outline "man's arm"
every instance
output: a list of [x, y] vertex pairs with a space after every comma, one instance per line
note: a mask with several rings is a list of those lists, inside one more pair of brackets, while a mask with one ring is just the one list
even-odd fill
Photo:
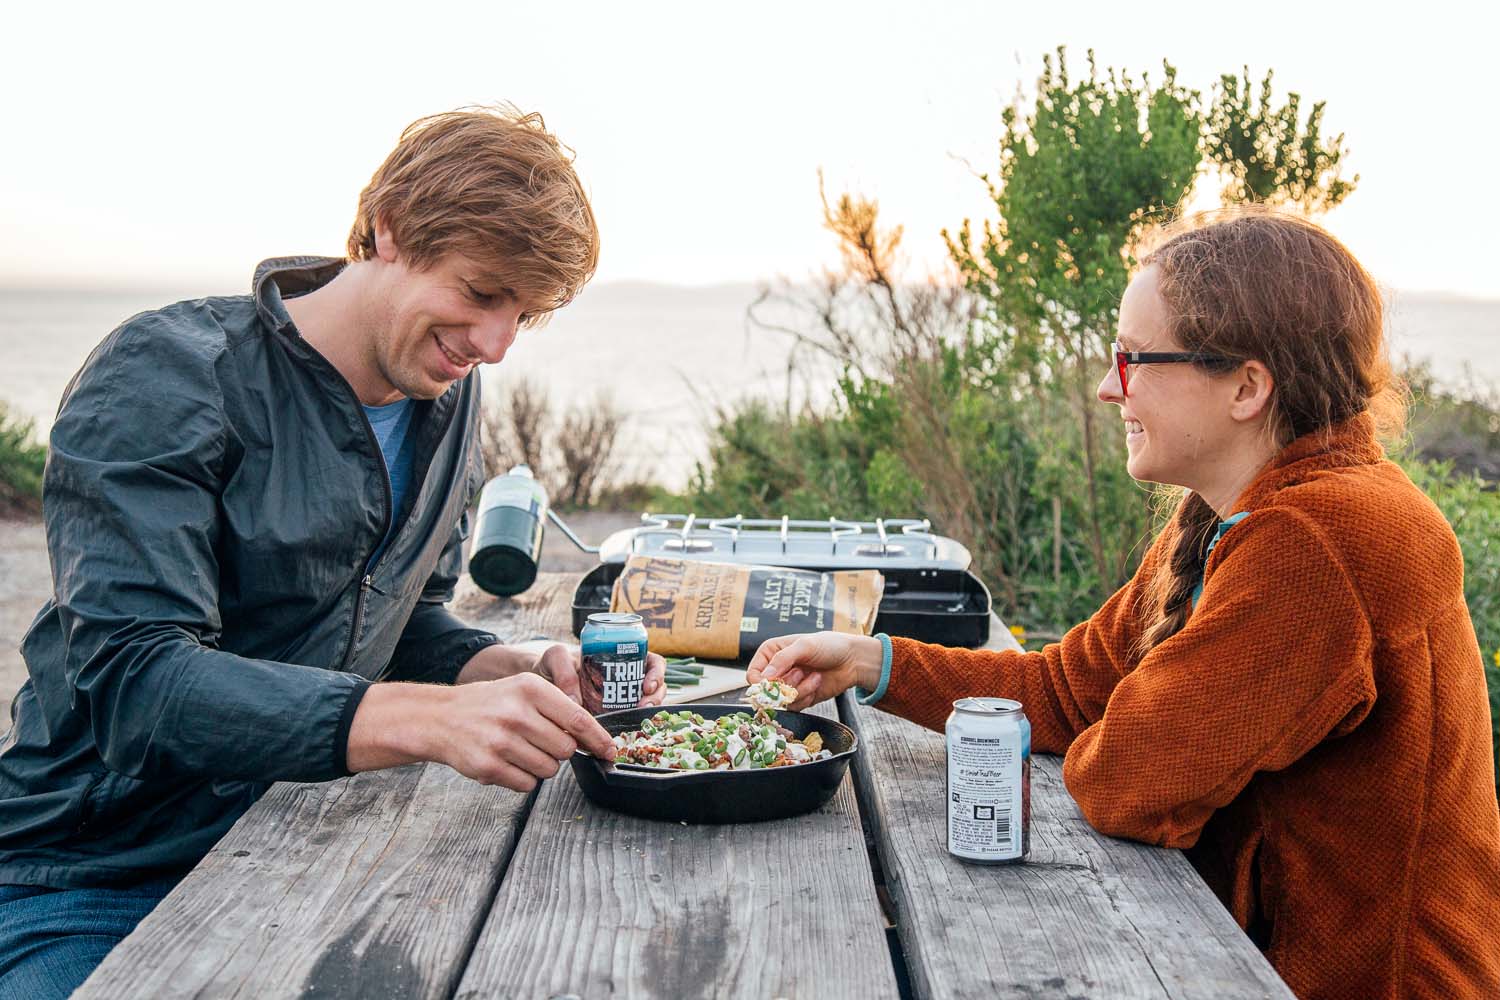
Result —
[[438, 761], [477, 781], [527, 792], [540, 780], [554, 775], [577, 748], [611, 761], [615, 752], [612, 738], [589, 713], [537, 673], [525, 673], [502, 680], [474, 683], [455, 688], [421, 684], [383, 683], [373, 685], [359, 705], [348, 735], [348, 764], [351, 771], [372, 770], [420, 761]]
[[214, 348], [182, 334], [169, 319], [150, 313], [112, 333], [74, 382], [53, 428], [44, 482], [44, 511], [63, 646], [64, 672], [73, 707], [87, 717], [98, 750], [108, 768], [133, 777], [200, 776], [253, 779], [325, 780], [346, 773], [347, 731], [367, 681], [337, 671], [239, 657], [215, 648], [222, 630], [218, 602], [220, 519], [217, 494], [240, 448], [225, 420], [216, 376]]

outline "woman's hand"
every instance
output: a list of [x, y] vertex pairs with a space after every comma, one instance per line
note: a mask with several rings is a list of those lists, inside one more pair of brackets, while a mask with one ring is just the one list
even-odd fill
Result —
[[776, 679], [795, 687], [799, 695], [789, 708], [798, 711], [825, 699], [831, 698], [856, 685], [868, 690], [878, 686], [882, 663], [882, 644], [877, 638], [834, 632], [773, 637], [761, 645], [747, 667], [747, 682], [753, 685], [764, 679]]

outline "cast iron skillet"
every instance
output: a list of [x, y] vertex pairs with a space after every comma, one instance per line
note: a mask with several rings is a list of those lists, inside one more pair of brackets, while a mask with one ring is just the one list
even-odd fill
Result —
[[[781, 710], [775, 714], [776, 721], [800, 739], [815, 731], [820, 733], [831, 758], [787, 767], [730, 771], [695, 771], [656, 769], [635, 765], [608, 765], [580, 751], [572, 757], [572, 770], [586, 797], [597, 805], [644, 818], [688, 823], [737, 823], [781, 819], [815, 810], [832, 798], [858, 749], [855, 733], [837, 721], [810, 714]], [[660, 711], [662, 707], [643, 707], [600, 714], [597, 719], [611, 735], [639, 728], [640, 723]], [[668, 711], [693, 711], [707, 719], [751, 710], [746, 704], [689, 704], [666, 707]]]

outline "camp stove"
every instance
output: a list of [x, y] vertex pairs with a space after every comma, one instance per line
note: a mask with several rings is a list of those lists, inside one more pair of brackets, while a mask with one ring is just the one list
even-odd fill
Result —
[[694, 514], [659, 514], [643, 513], [641, 525], [615, 532], [597, 547], [587, 546], [569, 531], [568, 536], [583, 550], [597, 553], [602, 563], [621, 563], [634, 554], [814, 569], [935, 569], [966, 570], [972, 561], [969, 551], [956, 540], [932, 533], [928, 520], [898, 519], [855, 521], [830, 517], [825, 520], [802, 520], [788, 518], [750, 519], [740, 515], [727, 518], [700, 518]]
[[572, 622], [577, 633], [590, 613], [608, 610], [612, 586], [629, 557], [639, 555], [785, 567], [817, 571], [876, 569], [886, 578], [875, 630], [950, 645], [979, 646], [988, 641], [992, 603], [987, 588], [970, 570], [971, 554], [956, 540], [933, 532], [930, 521], [923, 519], [878, 519], [867, 521], [830, 517], [823, 521], [791, 518], [701, 517], [696, 514], [643, 513], [640, 525], [613, 533], [596, 547], [582, 542], [554, 512], [548, 511], [551, 520], [582, 550], [599, 555], [600, 565], [586, 575], [575, 593]]

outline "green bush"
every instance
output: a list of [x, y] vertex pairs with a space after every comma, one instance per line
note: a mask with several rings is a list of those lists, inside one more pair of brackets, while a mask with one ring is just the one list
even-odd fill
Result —
[[1155, 496], [1126, 475], [1118, 421], [1095, 400], [1095, 388], [1108, 367], [1117, 310], [1142, 234], [1185, 200], [1203, 177], [1219, 177], [1224, 201], [1290, 202], [1314, 211], [1334, 206], [1354, 188], [1339, 175], [1343, 138], [1323, 139], [1321, 104], [1304, 117], [1296, 94], [1274, 106], [1268, 73], [1256, 101], [1247, 78], [1221, 77], [1209, 102], [1180, 84], [1172, 67], [1164, 64], [1161, 82], [1097, 67], [1090, 52], [1086, 77], [1072, 78], [1061, 50], [1045, 60], [1034, 103], [1005, 110], [997, 175], [983, 178], [997, 220], [944, 233], [960, 284], [903, 282], [898, 273], [901, 228], [881, 229], [875, 202], [847, 195], [824, 205], [825, 225], [837, 236], [844, 267], [816, 283], [811, 297], [784, 285], [769, 296], [780, 307], [765, 331], [792, 331], [800, 343], [843, 365], [845, 374], [831, 406], [818, 413], [759, 403], [722, 415], [709, 458], [689, 490], [698, 509], [825, 516], [926, 516], [970, 548], [1005, 617], [1026, 623], [1034, 638], [1046, 638], [1085, 616], [1133, 574], [1153, 530]]
[[0, 514], [34, 513], [40, 510], [42, 478], [46, 455], [45, 447], [33, 442], [34, 423], [29, 420], [12, 417], [5, 402], [0, 401]]
[[[1255, 100], [1248, 78], [1222, 77], [1209, 104], [1179, 84], [1169, 65], [1159, 86], [1112, 70], [1072, 80], [1060, 53], [1039, 78], [1034, 106], [1005, 112], [998, 175], [984, 178], [997, 219], [976, 233], [968, 221], [944, 236], [962, 285], [903, 282], [898, 275], [900, 228], [881, 229], [876, 202], [847, 195], [824, 205], [825, 225], [837, 236], [844, 267], [815, 283], [811, 293], [785, 283], [768, 291], [775, 322], [749, 317], [765, 331], [792, 332], [799, 344], [844, 367], [833, 401], [817, 410], [758, 400], [720, 414], [708, 457], [689, 486], [687, 502], [700, 511], [805, 517], [924, 516], [969, 547], [1004, 619], [1024, 627], [1032, 645], [1055, 638], [1091, 613], [1133, 573], [1156, 527], [1159, 496], [1126, 474], [1118, 424], [1095, 399], [1135, 250], [1152, 220], [1168, 216], [1204, 178], [1219, 178], [1223, 202], [1291, 203], [1310, 213], [1329, 210], [1355, 189], [1339, 175], [1344, 138], [1323, 139], [1321, 103], [1303, 118], [1297, 94], [1273, 106], [1268, 73]], [[1493, 395], [1444, 393], [1418, 370], [1409, 472], [1449, 516], [1464, 548], [1469, 602], [1487, 664], [1493, 715], [1500, 716], [1500, 493], [1473, 473], [1500, 459], [1500, 406]]]

